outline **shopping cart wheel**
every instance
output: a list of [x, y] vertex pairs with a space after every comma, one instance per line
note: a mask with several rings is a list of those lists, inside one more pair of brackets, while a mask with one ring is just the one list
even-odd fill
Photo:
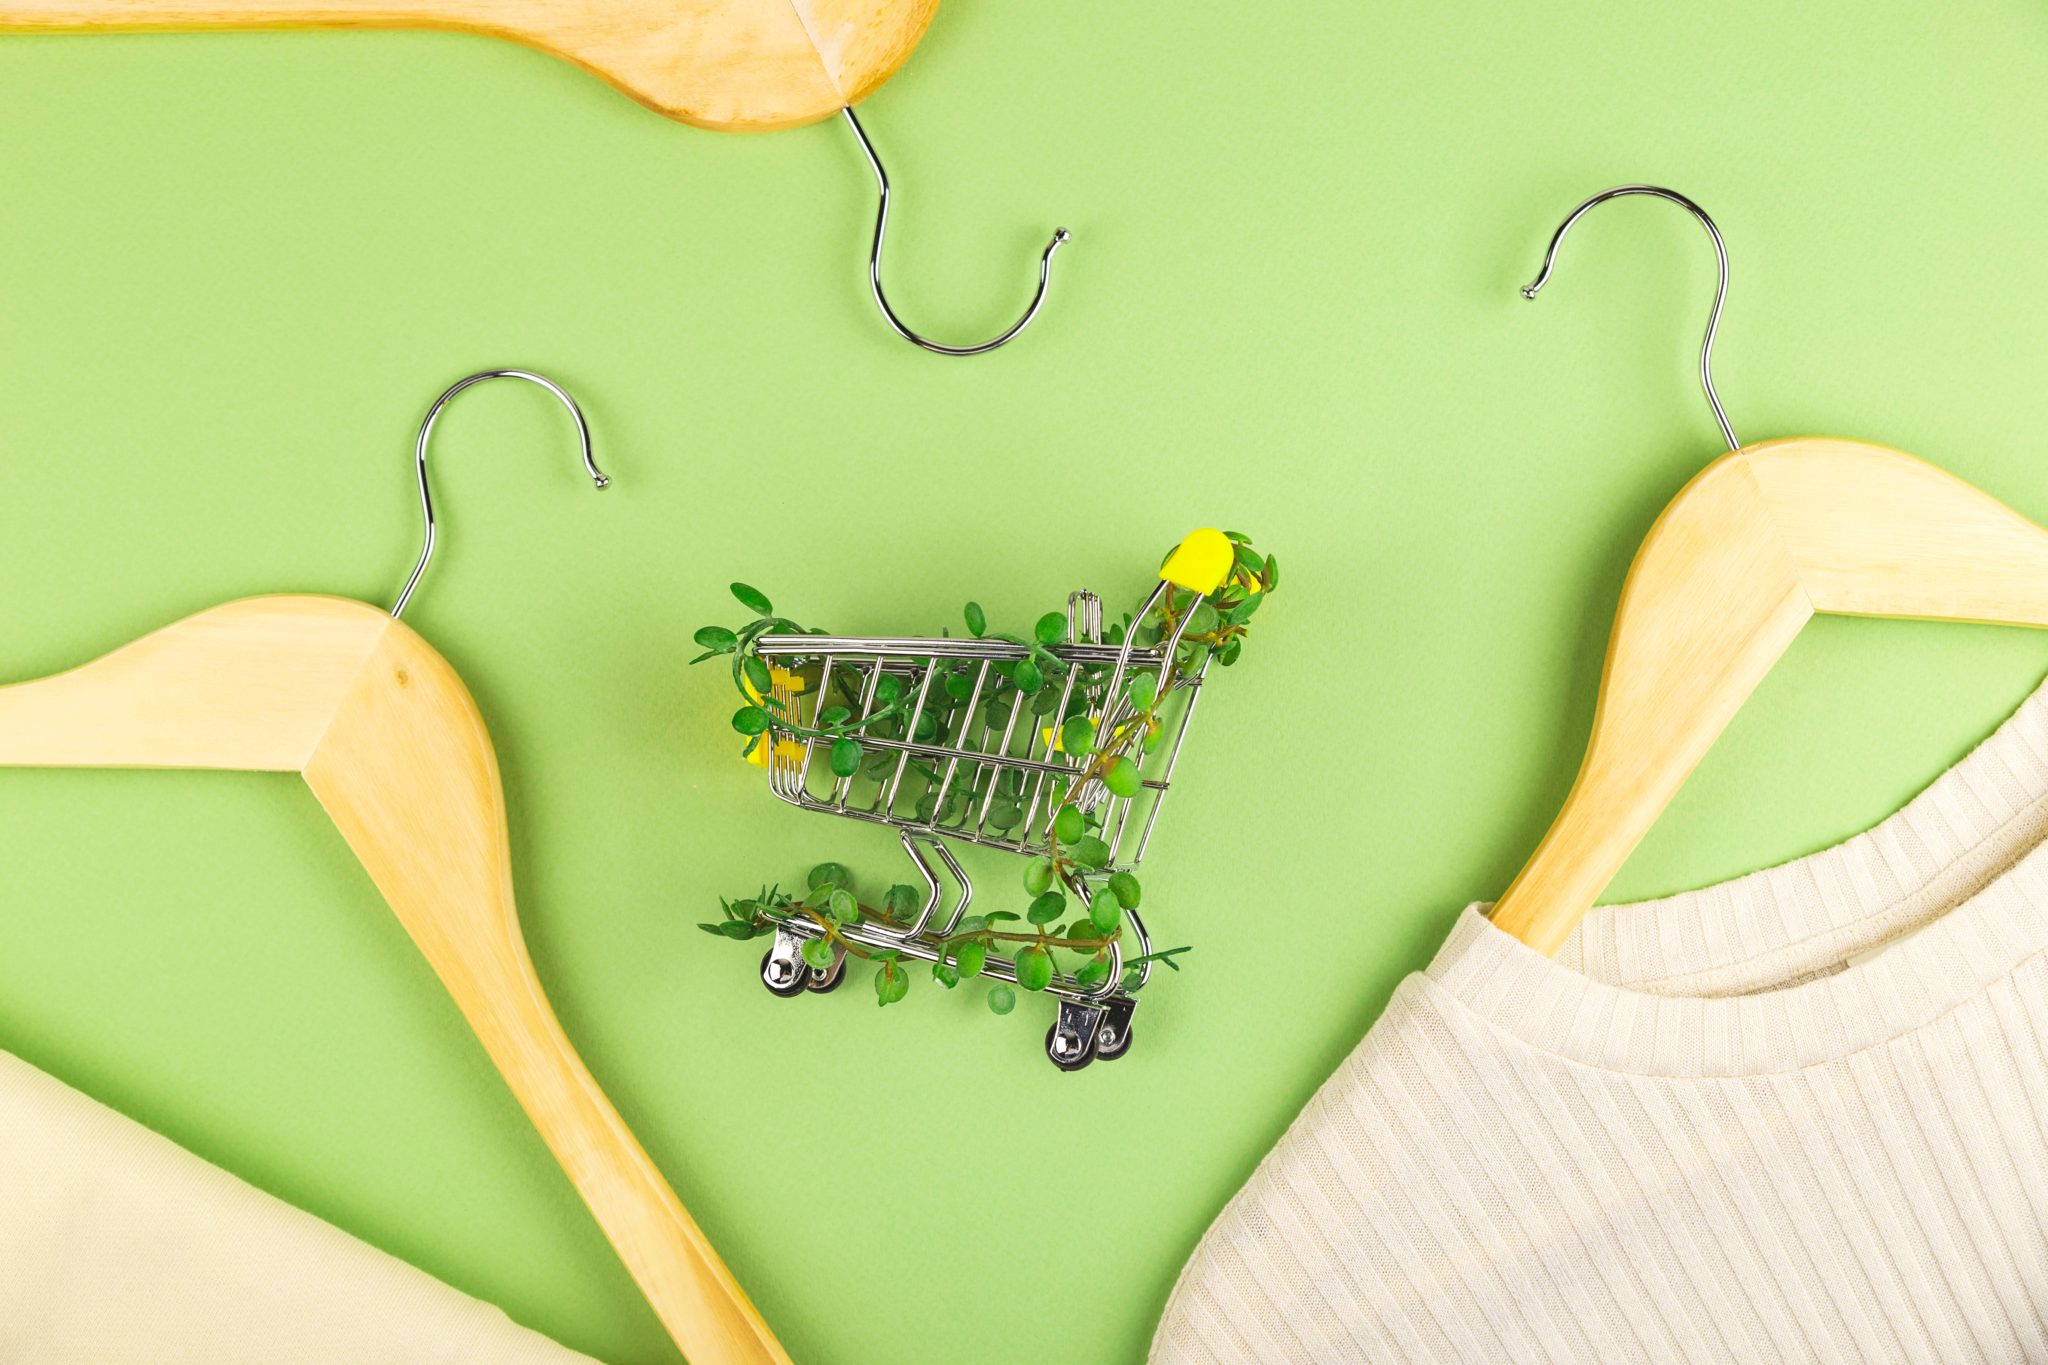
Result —
[[[1094, 1053], [1096, 1060], [1113, 1061], [1127, 1054], [1131, 1046], [1133, 1034], [1128, 1024], [1119, 1032], [1106, 1023], [1098, 1032]], [[1113, 1033], [1116, 1040], [1113, 1045], [1108, 1041]]]
[[808, 986], [810, 971], [800, 958], [793, 959], [779, 955], [772, 949], [762, 958], [761, 975], [764, 984], [771, 993], [782, 998], [791, 998], [804, 993]]
[[1084, 1046], [1074, 1055], [1069, 1056], [1067, 1050], [1075, 1045], [1071, 1035], [1062, 1037], [1059, 1025], [1056, 1023], [1049, 1028], [1046, 1038], [1046, 1052], [1051, 1061], [1061, 1070], [1071, 1072], [1086, 1068], [1094, 1059], [1095, 1054], [1091, 1049]]
[[807, 970], [804, 976], [805, 988], [814, 993], [829, 993], [843, 984], [846, 978], [846, 957], [842, 954], [836, 958], [829, 972], [821, 974], [814, 969]]

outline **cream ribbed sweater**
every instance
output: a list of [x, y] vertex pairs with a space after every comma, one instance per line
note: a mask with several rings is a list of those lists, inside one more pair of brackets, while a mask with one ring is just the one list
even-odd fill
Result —
[[1231, 1362], [2048, 1361], [2048, 707], [2044, 688], [1998, 733], [1897, 815], [1840, 847], [1694, 894], [1594, 912], [1556, 962], [1539, 956], [1467, 909], [1429, 969], [1404, 981], [1383, 1016], [1208, 1231], [1175, 1288], [1151, 1353], [1155, 1365]]
[[594, 1363], [512, 1323], [503, 1313], [242, 1182], [12, 1056], [0, 1051], [0, 1365], [570, 1365]]

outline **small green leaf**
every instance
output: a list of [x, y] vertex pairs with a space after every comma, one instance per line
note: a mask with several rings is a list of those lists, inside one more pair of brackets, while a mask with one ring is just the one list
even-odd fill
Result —
[[972, 977], [981, 974], [985, 966], [987, 954], [987, 946], [979, 941], [968, 941], [958, 945], [955, 955], [958, 971], [962, 977]]
[[999, 831], [1007, 831], [1014, 828], [1023, 818], [1023, 808], [1013, 801], [998, 801], [991, 804], [988, 814], [988, 825]]
[[769, 600], [758, 590], [744, 583], [734, 582], [730, 586], [733, 596], [744, 606], [758, 616], [773, 616], [773, 608]]
[[1054, 820], [1053, 827], [1055, 837], [1061, 845], [1070, 845], [1082, 838], [1085, 832], [1085, 820], [1080, 810], [1076, 806], [1068, 805], [1060, 808]]
[[1218, 613], [1210, 603], [1204, 601], [1198, 605], [1190, 615], [1188, 625], [1188, 634], [1198, 636], [1213, 633], [1220, 624]]
[[1068, 628], [1066, 615], [1060, 612], [1048, 612], [1035, 623], [1033, 635], [1038, 644], [1045, 646], [1054, 646], [1065, 640]]
[[956, 932], [962, 934], [978, 933], [986, 929], [988, 924], [988, 917], [983, 915], [969, 915], [962, 918], [956, 928]]
[[1012, 678], [1019, 692], [1027, 696], [1039, 693], [1044, 685], [1043, 675], [1036, 663], [1028, 658], [1016, 663], [1013, 669]]
[[744, 735], [755, 736], [762, 734], [769, 727], [769, 715], [759, 706], [749, 705], [741, 708], [734, 713], [731, 723], [734, 730]]
[[1150, 709], [1157, 697], [1158, 678], [1156, 674], [1145, 672], [1132, 674], [1126, 683], [1125, 692], [1132, 705], [1141, 711]]
[[1092, 869], [1100, 869], [1110, 861], [1111, 852], [1107, 844], [1099, 838], [1090, 836], [1082, 839], [1073, 846], [1072, 855], [1075, 861], [1084, 867]]
[[964, 615], [967, 627], [971, 635], [977, 638], [984, 636], [986, 629], [986, 617], [981, 605], [971, 601], [966, 604]]
[[981, 917], [990, 926], [1002, 921], [1016, 921], [1021, 918], [1015, 913], [1006, 911], [995, 911]]
[[886, 894], [884, 904], [885, 911], [892, 919], [907, 920], [916, 912], [922, 898], [916, 888], [903, 884], [896, 884], [891, 886]]
[[834, 918], [845, 924], [858, 918], [859, 906], [852, 893], [842, 888], [835, 888], [830, 893], [827, 904], [829, 912]]
[[812, 887], [801, 903], [807, 908], [820, 909], [826, 906], [835, 887], [829, 881]]
[[757, 928], [751, 922], [743, 920], [730, 920], [719, 927], [724, 936], [737, 941], [746, 941], [756, 936]]
[[908, 992], [908, 973], [900, 968], [892, 961], [885, 961], [876, 972], [874, 983], [878, 1005], [885, 1006], [902, 1000]]
[[1124, 907], [1115, 894], [1098, 894], [1089, 905], [1089, 917], [1093, 925], [1104, 934], [1112, 932], [1120, 926]]
[[757, 656], [749, 654], [742, 661], [742, 671], [747, 681], [754, 689], [757, 695], [764, 698], [768, 696], [772, 689], [772, 676], [768, 665]]
[[1031, 924], [1042, 925], [1054, 922], [1064, 914], [1066, 901], [1063, 895], [1056, 891], [1047, 891], [1034, 899], [1027, 912], [1027, 919]]
[[1018, 953], [1015, 959], [1018, 986], [1027, 991], [1035, 992], [1044, 990], [1050, 983], [1053, 973], [1053, 964], [1050, 956], [1046, 951], [1035, 946], [1028, 946]]
[[1265, 592], [1272, 592], [1277, 586], [1278, 579], [1277, 560], [1276, 556], [1268, 554], [1265, 561], [1265, 567], [1261, 581]]
[[1049, 891], [1055, 877], [1055, 868], [1051, 859], [1042, 857], [1033, 860], [1025, 869], [1023, 881], [1026, 890], [1035, 896]]
[[738, 637], [734, 632], [726, 628], [717, 626], [706, 626], [696, 631], [693, 637], [694, 641], [700, 648], [718, 653], [730, 652], [736, 647]]
[[1085, 987], [1096, 985], [1109, 975], [1109, 963], [1102, 959], [1094, 959], [1083, 965], [1075, 974], [1076, 984]]
[[933, 964], [933, 977], [945, 988], [950, 990], [957, 986], [962, 977], [961, 972], [951, 964], [940, 962]]
[[806, 939], [800, 950], [800, 954], [805, 963], [814, 970], [821, 972], [828, 972], [834, 964], [834, 955], [831, 944], [823, 939]]
[[1092, 753], [1095, 745], [1095, 725], [1087, 715], [1077, 715], [1066, 720], [1061, 729], [1060, 736], [1062, 748], [1069, 754], [1078, 757]]
[[974, 678], [965, 672], [948, 674], [944, 686], [947, 694], [953, 701], [965, 701], [974, 689]]
[[883, 707], [893, 703], [901, 697], [903, 685], [900, 679], [893, 675], [884, 674], [877, 682], [875, 689], [875, 701]]
[[1127, 871], [1122, 871], [1112, 874], [1107, 883], [1107, 890], [1125, 909], [1135, 909], [1140, 905], [1142, 893], [1139, 881], [1133, 874]]
[[1015, 993], [1007, 983], [996, 983], [991, 988], [987, 997], [987, 1003], [992, 1012], [998, 1016], [1007, 1015], [1014, 1009], [1016, 1002]]
[[716, 936], [724, 936], [726, 925], [722, 923], [711, 923], [699, 922], [697, 927], [706, 932]]
[[1136, 796], [1142, 788], [1143, 779], [1139, 764], [1128, 757], [1118, 756], [1108, 765], [1102, 776], [1104, 784], [1110, 792], [1119, 797], [1127, 798]]
[[807, 875], [807, 888], [813, 890], [823, 886], [852, 888], [853, 882], [852, 874], [843, 864], [828, 861], [814, 866]]
[[837, 777], [846, 778], [856, 775], [860, 769], [863, 753], [860, 743], [851, 737], [843, 736], [833, 742], [830, 751], [830, 765], [832, 773]]

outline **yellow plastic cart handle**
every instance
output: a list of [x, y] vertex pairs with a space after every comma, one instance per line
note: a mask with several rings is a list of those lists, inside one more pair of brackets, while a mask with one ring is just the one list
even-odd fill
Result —
[[1168, 558], [1160, 573], [1161, 579], [1206, 596], [1215, 592], [1228, 576], [1234, 561], [1234, 546], [1227, 536], [1219, 530], [1205, 527], [1187, 536]]

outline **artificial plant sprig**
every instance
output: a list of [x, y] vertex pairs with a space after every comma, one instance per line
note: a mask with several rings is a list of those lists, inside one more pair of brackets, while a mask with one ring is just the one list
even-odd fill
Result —
[[[1074, 664], [1055, 652], [1070, 639], [1068, 614], [1047, 611], [1025, 635], [992, 630], [980, 603], [967, 602], [962, 615], [969, 637], [1014, 645], [1022, 657], [1000, 661], [936, 661], [925, 674], [879, 673], [835, 663], [825, 671], [811, 727], [802, 724], [796, 707], [775, 694], [776, 673], [757, 651], [764, 634], [824, 635], [776, 613], [767, 596], [743, 582], [730, 585], [734, 597], [755, 616], [738, 630], [707, 625], [694, 636], [704, 651], [693, 663], [728, 654], [742, 704], [731, 719], [750, 753], [768, 732], [829, 741], [830, 770], [838, 778], [916, 773], [928, 786], [914, 806], [918, 823], [948, 825], [979, 802], [978, 824], [1008, 835], [1027, 819], [1024, 773], [994, 765], [953, 785], [919, 755], [918, 745], [936, 746], [967, 710], [1006, 735], [1018, 711], [1026, 709], [1054, 747], [1079, 765], [1044, 792], [1042, 849], [1024, 869], [1025, 911], [965, 916], [938, 945], [933, 977], [948, 990], [984, 972], [989, 953], [1002, 945], [1024, 990], [1042, 991], [1063, 974], [1085, 989], [1107, 983], [1126, 912], [1137, 908], [1144, 892], [1134, 872], [1116, 867], [1097, 791], [1128, 800], [1143, 791], [1143, 762], [1165, 736], [1161, 708], [1210, 658], [1227, 667], [1240, 658], [1253, 616], [1278, 585], [1277, 559], [1260, 553], [1240, 533], [1226, 532], [1233, 558], [1221, 584], [1207, 595], [1170, 587], [1142, 621], [1127, 614], [1103, 633], [1104, 643], [1147, 646], [1156, 662], [1128, 672], [1115, 698], [1105, 696], [1112, 670], [1102, 664]], [[813, 869], [801, 898], [766, 887], [753, 898], [721, 903], [723, 919], [701, 927], [720, 936], [747, 940], [796, 915], [814, 926], [801, 948], [807, 965], [828, 972], [839, 954], [874, 962], [878, 1003], [895, 1003], [908, 993], [908, 967], [899, 951], [862, 945], [845, 932], [864, 919], [907, 930], [921, 901], [915, 888], [893, 885], [878, 908], [859, 903], [846, 868], [829, 862]], [[1124, 959], [1123, 989], [1136, 990], [1152, 963], [1178, 971], [1182, 946]], [[994, 981], [986, 999], [997, 1014], [1014, 1009], [1015, 992]], [[1178, 639], [1169, 657], [1158, 657], [1157, 646]], [[889, 742], [869, 754], [861, 737]], [[1069, 897], [1082, 911], [1069, 920]]]
[[[933, 978], [947, 990], [981, 975], [996, 944], [1021, 945], [1011, 955], [1021, 989], [1043, 992], [1063, 970], [1084, 988], [1102, 983], [1109, 975], [1109, 948], [1123, 938], [1121, 909], [1137, 904], [1134, 878], [1125, 887], [1134, 898], [1126, 903], [1112, 892], [1096, 897], [1113, 908], [1089, 913], [1062, 927], [1066, 898], [1051, 889], [1037, 895], [1025, 917], [1009, 912], [964, 916], [948, 935], [937, 941], [941, 957], [931, 965]], [[806, 966], [820, 972], [830, 971], [838, 954], [877, 964], [873, 983], [879, 1005], [900, 1002], [908, 992], [908, 968], [900, 952], [861, 944], [844, 931], [865, 919], [899, 931], [909, 929], [921, 898], [913, 886], [891, 885], [879, 907], [863, 904], [853, 892], [852, 875], [842, 864], [827, 861], [811, 869], [802, 898], [768, 885], [748, 899], [720, 900], [721, 920], [699, 924], [706, 933], [743, 942], [772, 932], [778, 923], [802, 917], [821, 932], [805, 939], [800, 951]], [[1156, 960], [1178, 971], [1174, 957], [1191, 949], [1180, 947], [1126, 959], [1125, 989], [1136, 990], [1135, 968]], [[1015, 1007], [1015, 993], [1007, 983], [991, 981], [986, 1003], [995, 1014], [1007, 1014]], [[1055, 955], [1063, 953], [1077, 959], [1063, 966]]]

